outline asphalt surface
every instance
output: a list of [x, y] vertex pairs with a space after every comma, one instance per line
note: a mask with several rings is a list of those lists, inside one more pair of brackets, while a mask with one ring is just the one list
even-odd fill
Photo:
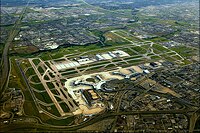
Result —
[[11, 31], [9, 36], [5, 44], [2, 55], [0, 76], [1, 80], [0, 81], [0, 98], [2, 98], [4, 92], [7, 86], [9, 77], [10, 69], [9, 53], [9, 49], [12, 44], [12, 42], [17, 34], [18, 34], [19, 30], [19, 27], [23, 18], [27, 8], [29, 4], [29, 0], [24, 8], [19, 18], [16, 22], [14, 26], [13, 27], [12, 31]]
[[105, 113], [97, 116], [93, 118], [88, 121], [84, 122], [79, 125], [69, 126], [57, 126], [45, 125], [33, 123], [22, 124], [24, 123], [18, 124], [2, 125], [1, 127], [1, 131], [5, 132], [10, 131], [15, 131], [17, 129], [28, 129], [26, 128], [34, 129], [34, 128], [46, 131], [74, 131], [79, 129], [90, 125], [102, 120], [106, 118], [113, 117], [120, 115], [130, 115], [147, 114], [185, 114], [194, 112], [194, 110], [193, 109], [190, 109], [186, 110], [175, 110], [163, 111], [165, 110], [159, 111], [138, 111], [126, 112], [122, 112], [114, 113], [116, 112], [110, 113]]

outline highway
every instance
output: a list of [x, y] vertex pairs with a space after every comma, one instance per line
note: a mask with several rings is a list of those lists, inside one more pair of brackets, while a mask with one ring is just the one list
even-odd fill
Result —
[[14, 26], [13, 27], [12, 31], [11, 31], [7, 40], [4, 47], [2, 55], [0, 74], [0, 79], [1, 77], [0, 84], [0, 99], [1, 99], [5, 90], [7, 86], [9, 77], [10, 69], [9, 53], [9, 49], [12, 44], [12, 42], [17, 34], [18, 34], [19, 30], [19, 27], [23, 18], [30, 1], [30, 0], [27, 3], [27, 4], [24, 8], [18, 20], [16, 21]]
[[[124, 95], [124, 94], [128, 92], [126, 89], [125, 91], [121, 92], [120, 93], [118, 97], [120, 98], [117, 98], [118, 102], [117, 101], [116, 113], [119, 113], [120, 109], [120, 104], [121, 106], [122, 99]], [[115, 128], [117, 122], [117, 118], [119, 117], [115, 116], [115, 119], [111, 129], [111, 132], [113, 132]]]
[[31, 129], [37, 128], [38, 129], [48, 131], [72, 131], [77, 130], [84, 127], [88, 126], [102, 120], [107, 118], [112, 117], [123, 115], [130, 115], [147, 114], [183, 114], [187, 115], [188, 113], [192, 113], [196, 111], [192, 109], [188, 109], [186, 110], [170, 110], [152, 111], [133, 111], [129, 112], [107, 113], [109, 112], [99, 115], [98, 115], [93, 118], [92, 118], [88, 121], [86, 121], [78, 125], [68, 126], [58, 126], [46, 125], [35, 123], [26, 123], [16, 124], [2, 125], [1, 127], [1, 131], [6, 132], [11, 131], [15, 131], [16, 129], [21, 130], [30, 128]]

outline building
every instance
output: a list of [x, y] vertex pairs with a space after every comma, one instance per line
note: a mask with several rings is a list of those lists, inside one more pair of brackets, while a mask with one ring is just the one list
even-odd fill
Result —
[[100, 60], [98, 61], [103, 60], [105, 59], [101, 56], [101, 55], [97, 54], [96, 56], [97, 60]]
[[98, 98], [99, 98], [97, 94], [98, 93], [93, 92], [95, 91], [91, 89], [87, 90], [85, 90], [81, 89], [80, 91], [82, 94], [82, 96], [86, 103], [90, 106], [92, 106], [92, 103], [93, 105]]

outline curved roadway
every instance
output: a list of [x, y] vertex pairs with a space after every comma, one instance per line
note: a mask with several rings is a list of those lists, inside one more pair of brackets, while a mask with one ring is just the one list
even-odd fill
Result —
[[102, 120], [107, 118], [116, 116], [121, 115], [130, 115], [147, 114], [186, 114], [187, 116], [187, 113], [191, 112], [191, 113], [195, 111], [193, 109], [189, 109], [187, 110], [173, 110], [163, 111], [165, 110], [159, 111], [135, 111], [129, 112], [107, 113], [102, 114], [95, 117], [91, 119], [90, 120], [80, 124], [81, 125], [67, 126], [55, 126], [39, 124], [34, 123], [18, 124], [2, 125], [1, 127], [1, 131], [5, 132], [10, 131], [15, 131], [17, 129], [26, 129], [30, 128], [32, 129], [36, 128], [41, 130], [52, 131], [72, 131], [77, 130], [84, 127], [88, 126]]

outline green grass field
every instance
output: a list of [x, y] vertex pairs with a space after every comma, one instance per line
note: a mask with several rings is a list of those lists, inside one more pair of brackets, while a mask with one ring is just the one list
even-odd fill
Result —
[[55, 97], [58, 102], [61, 101], [62, 101], [62, 99], [56, 96]]
[[40, 83], [41, 82], [37, 75], [33, 75], [35, 76], [32, 76], [30, 80], [35, 83]]
[[152, 58], [150, 59], [161, 59], [159, 56], [155, 55], [150, 57]]
[[166, 52], [170, 52], [170, 50], [166, 48], [161, 45], [157, 44], [153, 44], [153, 48], [157, 49], [159, 51]]
[[54, 89], [55, 87], [53, 83], [51, 82], [46, 82], [46, 83], [49, 88], [50, 89]]
[[44, 78], [46, 80], [50, 80], [49, 76], [47, 75], [45, 75]]
[[60, 74], [63, 76], [65, 76], [73, 74], [78, 74], [78, 72], [74, 70], [75, 71], [71, 71]]
[[112, 45], [112, 46], [116, 45], [120, 45], [129, 44], [130, 42], [122, 38], [121, 38], [113, 33], [112, 32], [108, 32], [104, 34], [104, 35], [106, 39], [105, 43], [108, 44]]
[[52, 93], [56, 95], [59, 95], [59, 92], [58, 91], [54, 89], [55, 90], [51, 90]]
[[114, 32], [116, 33], [116, 34], [127, 39], [128, 40], [134, 42], [143, 42], [143, 40], [136, 37], [130, 33], [123, 30], [119, 30]]
[[50, 97], [47, 92], [43, 92], [39, 93], [35, 92], [34, 93], [37, 99], [46, 103], [52, 103], [52, 101]]
[[131, 56], [133, 55], [137, 55], [137, 53], [133, 51], [131, 51], [131, 50], [127, 48], [122, 48], [124, 49], [120, 49], [127, 53]]
[[59, 120], [54, 120], [50, 119], [45, 122], [52, 125], [60, 126], [64, 126], [68, 125], [74, 121], [75, 117], [76, 116], [73, 116], [65, 119]]
[[126, 60], [138, 58], [142, 58], [143, 57], [139, 55], [135, 55], [137, 56], [127, 57], [123, 59]]
[[139, 46], [134, 46], [136, 47], [131, 47], [131, 49], [132, 49], [140, 54], [145, 54], [147, 52], [146, 49], [143, 48]]
[[186, 57], [190, 57], [196, 55], [198, 53], [198, 49], [185, 46], [174, 46], [176, 47], [172, 47], [171, 50], [173, 50], [180, 54], [182, 56], [188, 58]]
[[42, 67], [40, 65], [38, 68], [38, 72], [39, 71], [41, 75], [44, 74], [44, 71]]
[[44, 86], [40, 83], [38, 84], [34, 84], [30, 83], [31, 86], [35, 89], [41, 91], [45, 90]]
[[49, 106], [45, 106], [40, 104], [41, 108], [54, 115], [59, 117], [60, 116], [61, 116], [57, 109], [55, 105]]
[[34, 59], [32, 60], [35, 65], [37, 66], [40, 62], [40, 60], [38, 59]]
[[60, 105], [64, 112], [69, 112], [70, 110], [66, 103], [60, 103]]
[[36, 74], [33, 68], [28, 68], [28, 69], [25, 74], [26, 74], [26, 76], [27, 78], [32, 75], [36, 75]]

